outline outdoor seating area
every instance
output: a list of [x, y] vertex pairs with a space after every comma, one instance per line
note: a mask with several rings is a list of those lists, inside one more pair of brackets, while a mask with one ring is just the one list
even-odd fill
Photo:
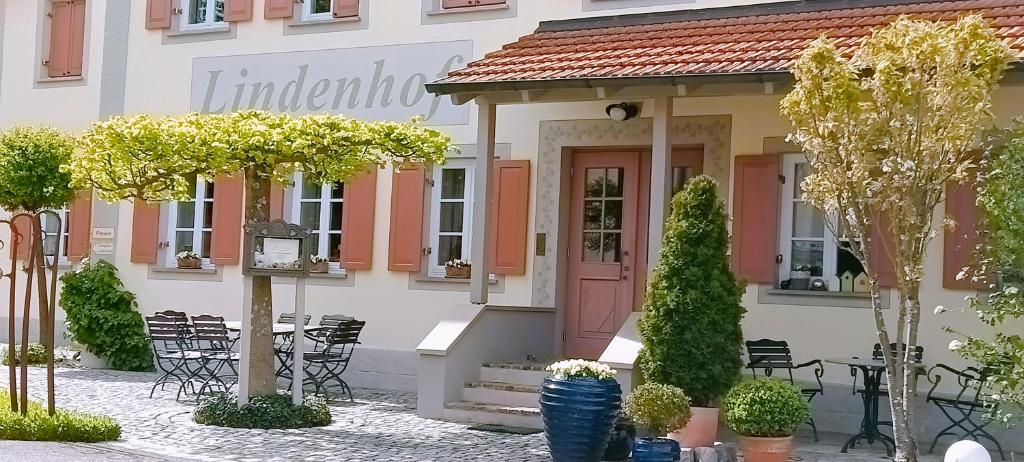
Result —
[[[238, 384], [239, 340], [242, 327], [240, 321], [227, 321], [221, 316], [201, 315], [190, 316], [180, 311], [166, 310], [144, 317], [155, 357], [155, 364], [162, 374], [154, 383], [148, 395], [152, 398], [157, 389], [164, 391], [168, 384], [175, 388], [176, 399], [180, 400], [183, 395], [198, 398], [205, 394], [229, 392]], [[316, 325], [310, 326], [311, 316], [306, 314], [303, 319], [305, 327], [304, 371], [303, 386], [312, 388], [317, 395], [345, 397], [353, 401], [352, 390], [342, 377], [347, 367], [365, 323], [343, 315], [324, 315]], [[295, 342], [295, 313], [280, 314], [273, 326], [276, 377], [287, 383], [287, 389], [292, 389]]]
[[[814, 359], [799, 363], [795, 361], [788, 342], [783, 340], [762, 339], [745, 342], [748, 361], [745, 366], [753, 376], [773, 377], [785, 380], [798, 387], [809, 403], [816, 397], [824, 394], [823, 377], [826, 363], [841, 367], [848, 367], [852, 378], [852, 395], [860, 397], [863, 403], [863, 415], [858, 432], [847, 438], [839, 452], [846, 453], [865, 443], [869, 446], [880, 443], [888, 455], [892, 456], [895, 444], [891, 435], [892, 422], [881, 419], [880, 415], [888, 406], [889, 392], [885, 381], [886, 371], [881, 344], [874, 343], [869, 359], [861, 357]], [[926, 378], [931, 385], [924, 400], [939, 409], [948, 421], [946, 426], [934, 434], [920, 435], [928, 445], [928, 454], [933, 453], [942, 438], [952, 441], [968, 439], [989, 444], [1003, 460], [1008, 460], [999, 440], [985, 429], [991, 422], [984, 417], [993, 411], [982, 387], [986, 380], [985, 372], [971, 366], [961, 370], [940, 363], [930, 367], [925, 362], [925, 351], [923, 347], [902, 345], [902, 351], [909, 353], [918, 376]], [[801, 369], [812, 370], [813, 381], [796, 379]], [[820, 437], [813, 416], [807, 422], [817, 443]], [[897, 354], [897, 344], [889, 344], [891, 354]], [[950, 390], [949, 382], [955, 382]]]

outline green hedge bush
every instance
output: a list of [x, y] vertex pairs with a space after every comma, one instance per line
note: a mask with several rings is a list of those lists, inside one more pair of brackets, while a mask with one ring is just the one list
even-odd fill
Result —
[[316, 427], [329, 425], [332, 419], [329, 407], [324, 399], [313, 395], [307, 395], [302, 405], [293, 405], [289, 394], [282, 394], [252, 397], [248, 405], [238, 407], [237, 396], [233, 394], [220, 394], [201, 398], [193, 414], [193, 420], [200, 424], [237, 428], [282, 429]]
[[700, 176], [691, 180], [672, 200], [672, 213], [667, 222], [660, 257], [649, 284], [645, 308], [638, 326], [643, 346], [638, 362], [646, 380], [680, 387], [691, 398], [693, 406], [704, 407], [713, 406], [740, 378], [743, 335], [740, 324], [745, 311], [740, 302], [743, 290], [731, 271], [728, 256], [729, 239], [726, 227], [727, 217], [724, 205], [718, 195], [718, 183], [710, 177]]
[[[26, 416], [13, 412], [6, 406], [0, 408], [0, 439], [5, 440], [77, 442], [90, 442], [113, 441], [121, 437], [121, 426], [111, 417], [87, 414], [75, 411], [59, 410], [53, 417], [49, 416], [45, 407], [37, 402], [30, 402], [28, 412]], [[5, 391], [0, 391], [0, 402], [9, 402], [11, 396]]]
[[102, 260], [86, 263], [77, 271], [69, 272], [62, 276], [62, 293], [59, 306], [65, 311], [68, 331], [74, 341], [86, 347], [88, 351], [106, 360], [111, 367], [121, 370], [146, 371], [153, 369], [153, 354], [144, 329], [144, 320], [137, 310], [137, 302], [134, 294], [125, 290], [113, 264]]
[[755, 437], [783, 437], [792, 435], [796, 428], [809, 418], [809, 405], [799, 389], [787, 382], [775, 379], [759, 379], [743, 382], [735, 386], [727, 395], [724, 402], [726, 417], [729, 427], [739, 435]]
[[[29, 343], [27, 350], [28, 350], [28, 365], [45, 365], [47, 360], [47, 355], [43, 345], [36, 343]], [[10, 364], [10, 359], [9, 348], [5, 347], [3, 355], [2, 364], [6, 366]], [[15, 348], [14, 361], [15, 365], [19, 365], [21, 346], [16, 344]]]

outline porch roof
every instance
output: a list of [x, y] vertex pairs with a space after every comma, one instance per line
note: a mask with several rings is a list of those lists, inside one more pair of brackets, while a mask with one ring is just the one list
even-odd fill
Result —
[[691, 82], [712, 81], [769, 82], [790, 80], [788, 67], [805, 46], [823, 33], [837, 39], [841, 50], [850, 54], [873, 27], [886, 24], [902, 15], [931, 20], [952, 20], [968, 14], [979, 14], [989, 20], [1009, 46], [1024, 58], [1024, 0], [820, 0], [783, 2], [732, 7], [613, 16], [542, 22], [536, 31], [427, 86], [428, 91], [440, 95], [447, 94], [644, 85], [684, 85]]

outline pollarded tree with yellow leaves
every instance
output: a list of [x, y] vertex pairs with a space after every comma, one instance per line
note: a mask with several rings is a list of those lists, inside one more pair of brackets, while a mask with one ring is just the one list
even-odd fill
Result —
[[[901, 18], [866, 37], [851, 57], [845, 56], [832, 39], [823, 37], [811, 43], [791, 68], [796, 80], [794, 89], [784, 99], [780, 108], [795, 126], [791, 138], [805, 150], [812, 171], [802, 184], [804, 199], [828, 213], [837, 216], [870, 280], [872, 307], [879, 342], [883, 345], [896, 344], [896, 349], [883, 348], [896, 446], [895, 461], [916, 461], [918, 457], [913, 400], [917, 384], [916, 368], [906, 345], [917, 345], [921, 307], [919, 292], [925, 270], [923, 263], [928, 245], [946, 223], [936, 217], [936, 207], [943, 201], [946, 184], [967, 182], [973, 164], [971, 151], [979, 144], [982, 131], [993, 123], [991, 94], [1014, 55], [980, 16], [970, 16], [954, 22], [931, 22]], [[883, 314], [877, 268], [872, 268], [871, 246], [865, 245], [880, 221], [889, 225], [880, 231], [894, 237], [884, 248], [895, 269], [898, 298], [895, 323], [888, 324]]]
[[[106, 201], [135, 200], [154, 202], [169, 200], [189, 200], [189, 189], [197, 179], [211, 180], [220, 175], [243, 175], [245, 186], [244, 219], [247, 224], [268, 221], [271, 183], [288, 184], [296, 171], [315, 182], [343, 182], [371, 167], [413, 162], [442, 163], [451, 146], [449, 137], [438, 131], [408, 123], [360, 121], [337, 115], [321, 114], [296, 117], [259, 111], [247, 111], [227, 114], [189, 114], [179, 117], [153, 117], [146, 115], [112, 118], [94, 125], [81, 136], [81, 149], [73, 156], [70, 168], [75, 186], [94, 189]], [[271, 277], [253, 275], [252, 290], [249, 377], [249, 393], [255, 396], [275, 394], [272, 316]]]

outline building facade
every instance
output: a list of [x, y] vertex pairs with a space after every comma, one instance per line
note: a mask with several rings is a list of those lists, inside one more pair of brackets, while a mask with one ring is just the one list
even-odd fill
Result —
[[[421, 414], [444, 418], [444, 403], [458, 401], [465, 381], [478, 380], [481, 361], [567, 357], [603, 358], [632, 377], [636, 349], [635, 320], [642, 307], [644, 282], [658, 249], [668, 192], [698, 173], [717, 179], [733, 217], [734, 262], [747, 282], [745, 338], [786, 339], [802, 359], [867, 355], [876, 341], [868, 298], [856, 288], [862, 269], [835, 243], [825, 216], [802, 203], [793, 189], [805, 168], [798, 149], [784, 141], [790, 129], [777, 108], [789, 85], [783, 73], [735, 81], [691, 80], [644, 86], [625, 81], [581, 88], [444, 88], [447, 76], [541, 28], [578, 31], [609, 24], [619, 14], [638, 22], [674, 11], [725, 11], [719, 15], [779, 14], [772, 3], [718, 0], [346, 0], [297, 2], [286, 0], [32, 0], [1, 5], [3, 58], [0, 67], [0, 121], [4, 124], [52, 124], [79, 131], [95, 121], [122, 114], [172, 114], [260, 109], [298, 114], [328, 111], [370, 120], [404, 120], [416, 116], [451, 136], [458, 148], [446, 165], [376, 172], [342, 185], [308, 184], [297, 174], [294, 186], [275, 191], [275, 214], [313, 229], [319, 255], [329, 260], [328, 270], [307, 282], [306, 313], [348, 315], [368, 322], [347, 375], [352, 385], [419, 391]], [[241, 189], [235, 180], [197, 182], [194, 201], [149, 206], [84, 199], [70, 205], [64, 256], [69, 268], [83, 255], [113, 261], [145, 314], [168, 309], [238, 318], [241, 314]], [[936, 239], [928, 253], [928, 275], [921, 292], [924, 307], [958, 307], [973, 290], [950, 277], [963, 266], [964, 251], [956, 230]], [[982, 328], [972, 313], [950, 312], [938, 318], [927, 311], [920, 324], [927, 362], [961, 365], [941, 327]], [[850, 370], [835, 365], [825, 369], [828, 414], [818, 426], [838, 430], [849, 428], [861, 404], [849, 396]], [[995, 111], [1002, 126], [1020, 113], [1024, 91], [1012, 78], [998, 91]], [[275, 314], [292, 311], [294, 282], [282, 278], [273, 284]], [[480, 262], [472, 280], [445, 278], [444, 263], [452, 258]], [[205, 265], [199, 270], [177, 270], [174, 255], [186, 249], [201, 254]], [[623, 102], [639, 108], [639, 116], [621, 121], [608, 117], [607, 106]], [[969, 217], [969, 207], [953, 204], [935, 213]], [[820, 278], [826, 290], [813, 292], [806, 284]], [[873, 3], [850, 1], [847, 6], [866, 7]]]

